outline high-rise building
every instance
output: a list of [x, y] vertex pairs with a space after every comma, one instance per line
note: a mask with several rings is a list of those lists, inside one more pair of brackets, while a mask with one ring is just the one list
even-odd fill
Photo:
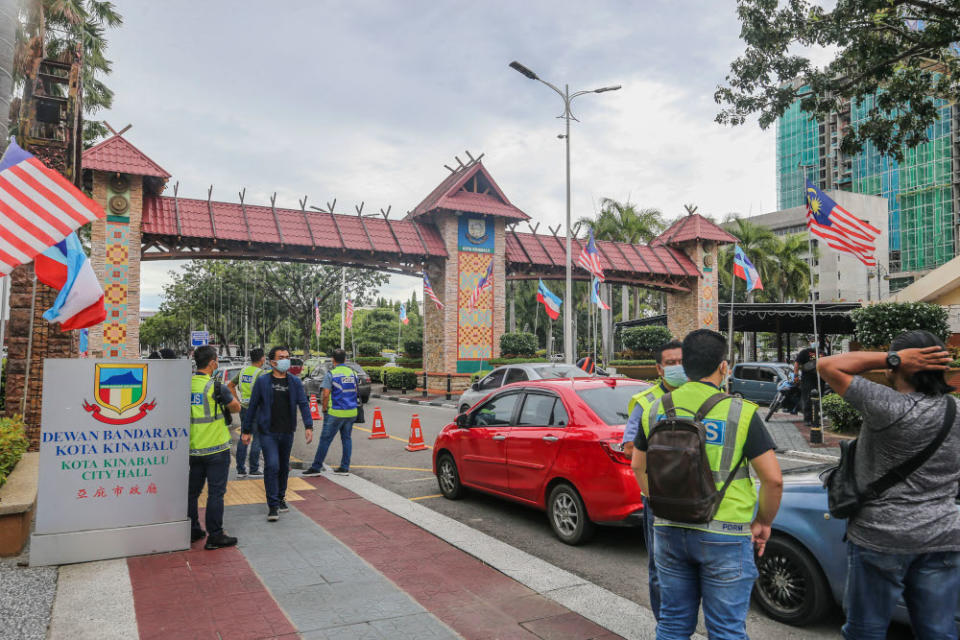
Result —
[[888, 203], [889, 259], [886, 269], [889, 274], [891, 291], [896, 291], [910, 284], [921, 275], [945, 263], [960, 253], [958, 246], [956, 212], [960, 211], [960, 109], [953, 108], [942, 100], [936, 100], [941, 118], [927, 130], [928, 141], [906, 152], [903, 163], [878, 153], [873, 143], [866, 143], [862, 151], [852, 156], [841, 153], [839, 146], [844, 132], [860, 124], [875, 105], [873, 96], [862, 101], [846, 104], [823, 120], [817, 120], [800, 109], [799, 101], [795, 102], [776, 123], [778, 209], [786, 209], [804, 204], [804, 177], [822, 189], [834, 189], [884, 197]]

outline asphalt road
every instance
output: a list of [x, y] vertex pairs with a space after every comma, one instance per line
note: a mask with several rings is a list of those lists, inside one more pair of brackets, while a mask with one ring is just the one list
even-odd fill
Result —
[[[593, 541], [578, 547], [566, 546], [554, 537], [545, 513], [473, 491], [461, 500], [451, 501], [442, 497], [432, 472], [432, 449], [411, 453], [404, 449], [408, 437], [413, 414], [418, 414], [426, 444], [432, 445], [441, 428], [453, 419], [455, 410], [447, 408], [410, 405], [389, 401], [373, 399], [366, 406], [367, 424], [354, 426], [351, 472], [591, 581], [615, 593], [649, 606], [647, 586], [647, 556], [641, 529], [600, 527]], [[748, 631], [752, 638], [812, 639], [841, 638], [842, 615], [838, 609], [824, 622], [813, 627], [797, 628], [771, 621], [754, 605], [748, 617]], [[369, 440], [368, 435], [376, 406], [381, 408], [389, 439]], [[306, 445], [301, 431], [297, 435], [292, 455], [308, 463], [314, 458], [319, 429], [314, 444]], [[331, 468], [339, 465], [341, 453], [338, 437], [331, 446], [326, 461]], [[903, 640], [913, 637], [909, 629], [898, 625], [890, 631], [889, 640]], [[809, 462], [781, 458], [783, 467], [802, 466]]]

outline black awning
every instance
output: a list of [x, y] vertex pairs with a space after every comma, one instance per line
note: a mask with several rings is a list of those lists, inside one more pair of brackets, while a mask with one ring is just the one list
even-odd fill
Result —
[[[812, 305], [805, 303], [739, 303], [734, 305], [734, 331], [804, 334], [813, 334], [813, 320]], [[819, 334], [824, 335], [853, 334], [854, 324], [849, 312], [861, 307], [861, 303], [823, 303], [816, 306], [817, 329]], [[626, 328], [638, 326], [667, 326], [667, 316], [664, 314], [617, 323], [617, 328]], [[728, 329], [730, 303], [718, 304], [720, 330], [724, 332]]]

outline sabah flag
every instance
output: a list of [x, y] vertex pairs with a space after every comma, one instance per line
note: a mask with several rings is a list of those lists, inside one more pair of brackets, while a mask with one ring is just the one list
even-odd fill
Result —
[[594, 276], [591, 291], [591, 302], [597, 305], [601, 310], [609, 310], [610, 306], [605, 303], [600, 296], [599, 287], [600, 283], [600, 279]]
[[405, 325], [409, 325], [409, 319], [407, 316], [406, 310], [405, 303], [401, 303], [400, 309], [399, 316], [400, 321]]
[[60, 329], [64, 331], [89, 327], [103, 322], [106, 317], [104, 302], [104, 293], [78, 238], [75, 232], [34, 258], [35, 271], [38, 281], [60, 291], [52, 307], [43, 313], [43, 317], [50, 322], [60, 322]]
[[733, 271], [734, 275], [746, 281], [748, 292], [757, 289], [763, 290], [762, 282], [759, 274], [757, 270], [747, 257], [738, 244], [735, 248], [734, 264]]
[[557, 319], [560, 314], [560, 308], [562, 303], [561, 299], [551, 292], [540, 279], [538, 283], [537, 301], [543, 304], [547, 314], [551, 320]]

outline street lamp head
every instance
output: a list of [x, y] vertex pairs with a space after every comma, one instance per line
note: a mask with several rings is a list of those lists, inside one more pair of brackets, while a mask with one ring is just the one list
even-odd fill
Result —
[[594, 90], [595, 93], [601, 93], [610, 91], [614, 91], [618, 90], [622, 88], [621, 85], [614, 85], [616, 86], [612, 86], [604, 87]]
[[537, 80], [538, 76], [531, 70], [520, 63], [516, 61], [513, 61], [508, 65], [512, 68], [528, 78], [533, 80]]

